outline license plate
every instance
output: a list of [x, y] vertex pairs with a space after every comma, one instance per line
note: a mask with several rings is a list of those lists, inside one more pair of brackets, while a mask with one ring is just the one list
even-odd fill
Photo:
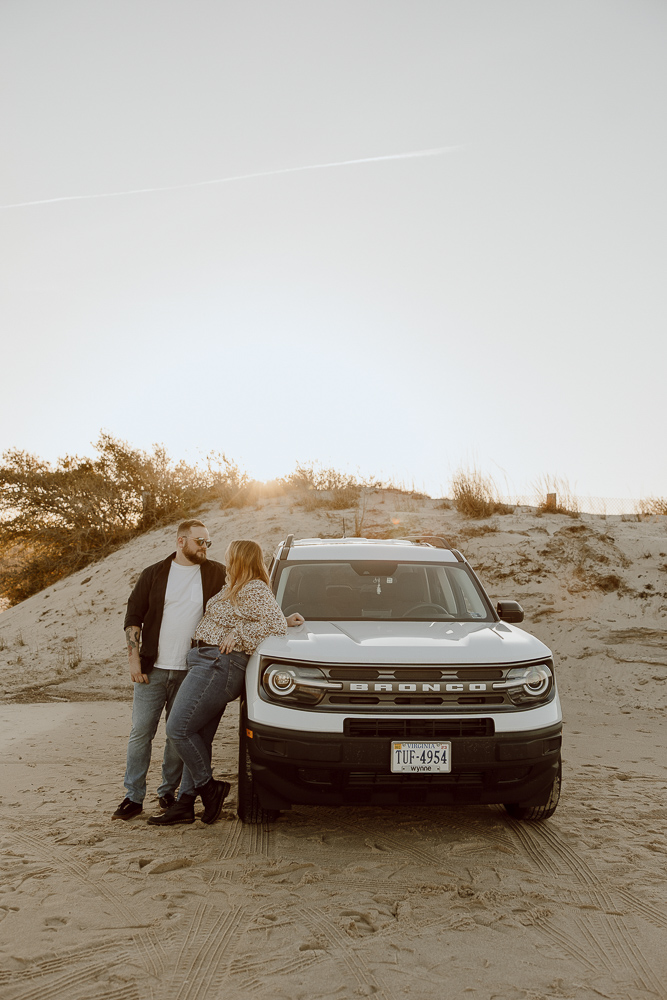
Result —
[[449, 773], [451, 769], [451, 742], [410, 742], [403, 741], [391, 743], [391, 773]]

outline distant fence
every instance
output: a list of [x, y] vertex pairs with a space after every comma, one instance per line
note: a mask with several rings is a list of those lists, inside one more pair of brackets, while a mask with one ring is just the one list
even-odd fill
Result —
[[[667, 514], [667, 500], [660, 498], [622, 498], [570, 495], [564, 496], [555, 493], [547, 495], [547, 510], [550, 506], [554, 510], [565, 509], [573, 512], [603, 515], [630, 515]], [[499, 498], [503, 503], [513, 506], [545, 507], [545, 495], [517, 495], [503, 496]]]

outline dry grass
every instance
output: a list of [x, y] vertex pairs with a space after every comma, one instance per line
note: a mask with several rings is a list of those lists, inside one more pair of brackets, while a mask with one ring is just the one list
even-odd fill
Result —
[[78, 636], [64, 638], [62, 642], [62, 647], [58, 658], [60, 667], [65, 668], [74, 669], [79, 666], [83, 658], [82, 646]]
[[454, 506], [458, 512], [469, 518], [484, 518], [496, 513], [509, 513], [512, 509], [501, 502], [496, 485], [492, 478], [484, 475], [476, 468], [470, 469], [459, 469], [452, 478], [452, 490]]
[[461, 529], [461, 536], [467, 540], [474, 537], [480, 537], [491, 533], [495, 533], [499, 530], [496, 524], [484, 524], [482, 525], [470, 525]]
[[320, 509], [329, 509], [340, 510], [353, 508], [359, 500], [360, 490], [354, 486], [335, 490], [326, 491], [314, 489], [298, 491], [294, 503], [298, 506], [309, 512]]
[[566, 477], [546, 475], [541, 477], [532, 485], [538, 497], [538, 513], [558, 513], [576, 517], [580, 516], [579, 502]]
[[[285, 492], [295, 497], [293, 502], [308, 511], [323, 509], [342, 510], [356, 508], [363, 504], [364, 510], [368, 502], [368, 494], [380, 491], [387, 491], [406, 498], [403, 502], [410, 503], [417, 500], [428, 499], [425, 494], [416, 493], [413, 489], [404, 489], [391, 482], [386, 483], [375, 477], [365, 477], [342, 472], [333, 468], [323, 467], [316, 464], [298, 465], [291, 474], [280, 482]], [[383, 496], [379, 502], [385, 502]]]
[[321, 508], [336, 509], [341, 510], [353, 507], [357, 504], [363, 487], [374, 487], [380, 485], [374, 481], [366, 481], [332, 468], [325, 468], [314, 465], [297, 465], [294, 471], [283, 482], [286, 491], [296, 493], [295, 503], [309, 511]]
[[638, 516], [663, 515], [667, 515], [667, 498], [663, 497], [649, 497], [638, 502], [636, 510]]
[[362, 490], [354, 514], [354, 533], [355, 537], [363, 537], [365, 519], [366, 519], [369, 495], [367, 490]]
[[[589, 568], [585, 563], [581, 563], [574, 570], [574, 577], [582, 584], [584, 589], [597, 590], [606, 593], [618, 592], [620, 594], [626, 592], [627, 588], [621, 577], [616, 573], [600, 574]], [[576, 590], [583, 589], [577, 586]]]

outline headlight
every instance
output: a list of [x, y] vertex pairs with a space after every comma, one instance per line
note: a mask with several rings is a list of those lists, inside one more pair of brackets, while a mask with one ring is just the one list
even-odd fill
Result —
[[315, 704], [319, 702], [327, 691], [340, 691], [343, 687], [343, 683], [327, 680], [323, 672], [317, 668], [273, 663], [267, 666], [262, 675], [262, 687], [272, 701], [282, 701], [290, 703], [302, 703]]
[[267, 671], [265, 678], [265, 687], [272, 693], [283, 696], [292, 693], [296, 686], [293, 671], [280, 669], [276, 670]]
[[507, 673], [504, 680], [493, 684], [495, 690], [506, 690], [511, 701], [515, 704], [525, 704], [533, 702], [546, 700], [551, 691], [553, 684], [553, 674], [546, 662], [529, 666], [511, 668]]

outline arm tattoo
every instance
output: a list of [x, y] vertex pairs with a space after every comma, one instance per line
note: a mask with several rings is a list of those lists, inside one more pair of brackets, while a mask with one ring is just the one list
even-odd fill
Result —
[[140, 633], [140, 629], [136, 626], [129, 626], [125, 631], [128, 655], [132, 655], [135, 650], [138, 651], [139, 647]]

